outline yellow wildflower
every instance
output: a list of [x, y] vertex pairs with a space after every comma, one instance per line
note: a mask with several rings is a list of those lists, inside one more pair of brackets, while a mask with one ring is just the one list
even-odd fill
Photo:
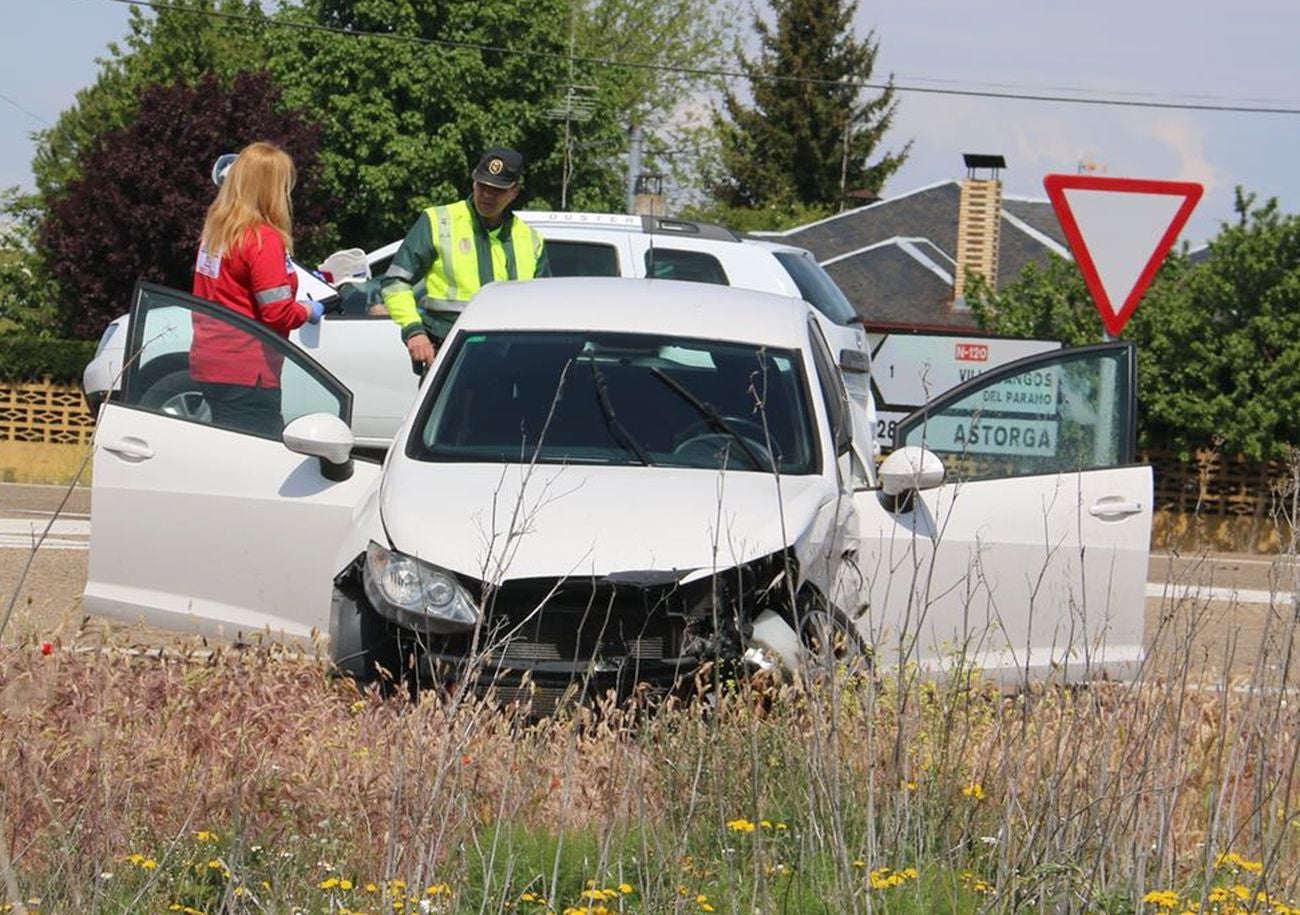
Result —
[[203, 830], [195, 833], [195, 840], [202, 843], [214, 843], [219, 840], [219, 836], [214, 832]]
[[1262, 862], [1250, 860], [1234, 852], [1220, 853], [1216, 858], [1214, 863], [1216, 868], [1227, 865], [1236, 869], [1243, 870], [1256, 875], [1261, 874], [1263, 869]]
[[425, 895], [429, 896], [446, 895], [450, 895], [451, 889], [449, 885], [445, 883], [429, 885], [425, 890]]
[[963, 795], [971, 798], [977, 801], [982, 801], [985, 797], [985, 793], [982, 787], [979, 783], [974, 783], [965, 786], [961, 789]]
[[756, 827], [754, 823], [744, 818], [729, 821], [725, 824], [727, 829], [736, 832], [751, 833], [755, 831]]
[[1161, 909], [1171, 909], [1178, 905], [1180, 898], [1178, 893], [1172, 890], [1153, 890], [1145, 894], [1143, 898], [1143, 902], [1153, 905]]
[[318, 888], [325, 890], [334, 889], [340, 885], [340, 880], [335, 877], [330, 877], [318, 884]]
[[634, 887], [625, 882], [619, 884], [618, 887], [619, 892], [625, 895], [634, 892]]

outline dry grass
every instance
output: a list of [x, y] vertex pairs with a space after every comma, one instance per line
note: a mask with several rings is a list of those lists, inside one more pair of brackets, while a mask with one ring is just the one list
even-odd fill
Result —
[[79, 482], [89, 486], [91, 475], [89, 465], [82, 469], [89, 446], [76, 444], [56, 444], [8, 441], [0, 441], [0, 482], [51, 484], [69, 484], [80, 475]]
[[[633, 708], [538, 722], [478, 702], [454, 708], [361, 694], [314, 662], [263, 648], [191, 660], [115, 650], [82, 652], [24, 646], [0, 652], [0, 815], [23, 896], [42, 897], [42, 911], [130, 911], [144, 899], [153, 911], [172, 903], [201, 911], [337, 911], [409, 898], [392, 880], [440, 892], [413, 897], [448, 911], [532, 911], [519, 897], [530, 891], [575, 906], [589, 879], [610, 892], [608, 911], [979, 911], [1133, 911], [1152, 889], [1206, 894], [1216, 882], [1294, 902], [1300, 895], [1300, 787], [1295, 784], [1300, 713], [1281, 691], [1199, 688], [1178, 671], [1151, 672], [1141, 683], [1068, 690], [1049, 687], [1008, 696], [977, 683], [844, 679], [816, 692], [749, 685], [649, 715]], [[219, 861], [206, 883], [193, 883], [208, 861]], [[133, 853], [158, 865], [148, 870], [125, 859]]]

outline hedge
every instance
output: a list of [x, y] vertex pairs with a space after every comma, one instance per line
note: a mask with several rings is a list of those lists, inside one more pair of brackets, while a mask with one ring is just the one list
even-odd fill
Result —
[[47, 378], [56, 383], [79, 383], [85, 366], [94, 357], [97, 341], [51, 339], [15, 334], [1, 334], [0, 339], [0, 382], [21, 382], [38, 381]]

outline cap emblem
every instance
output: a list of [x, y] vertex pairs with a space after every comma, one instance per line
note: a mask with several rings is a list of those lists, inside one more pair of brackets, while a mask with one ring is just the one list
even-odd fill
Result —
[[503, 160], [499, 158], [492, 158], [487, 166], [488, 172], [493, 175], [499, 175], [502, 173], [504, 166]]

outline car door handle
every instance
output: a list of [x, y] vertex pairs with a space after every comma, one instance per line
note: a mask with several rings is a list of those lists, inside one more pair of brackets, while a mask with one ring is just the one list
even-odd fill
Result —
[[1142, 512], [1142, 505], [1139, 501], [1125, 500], [1115, 496], [1099, 500], [1090, 507], [1089, 513], [1095, 517], [1106, 518], [1126, 516]]
[[151, 459], [154, 455], [154, 451], [145, 440], [133, 437], [128, 437], [104, 444], [101, 447], [130, 461], [141, 461]]

